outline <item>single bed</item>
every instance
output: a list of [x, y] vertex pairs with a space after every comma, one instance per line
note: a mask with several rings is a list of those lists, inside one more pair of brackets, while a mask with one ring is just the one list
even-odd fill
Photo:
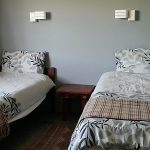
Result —
[[[8, 135], [9, 133], [9, 123], [11, 123], [19, 119], [24, 117], [30, 113], [43, 102], [46, 97], [50, 97], [50, 95], [54, 95], [55, 87], [56, 72], [56, 68], [53, 67], [49, 68], [45, 68], [40, 65], [42, 65], [44, 60], [43, 59], [44, 55], [40, 53], [31, 52], [23, 51], [8, 52], [4, 51], [3, 54], [2, 62], [2, 66], [0, 74], [0, 113], [0, 138], [2, 138]], [[22, 63], [26, 63], [26, 65], [24, 64]]]
[[141, 48], [139, 49], [129, 50], [125, 50], [117, 51], [115, 55], [117, 62], [117, 67], [116, 71], [108, 72], [104, 73], [100, 78], [93, 93], [92, 93], [91, 97], [87, 103], [72, 135], [70, 143], [68, 150], [79, 150], [83, 149], [100, 150], [136, 150], [150, 150], [150, 63], [150, 50], [146, 50]]

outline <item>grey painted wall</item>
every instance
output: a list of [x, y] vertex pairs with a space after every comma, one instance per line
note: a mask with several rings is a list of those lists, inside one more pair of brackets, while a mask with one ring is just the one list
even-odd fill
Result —
[[[150, 0], [78, 0], [8, 0], [0, 0], [1, 11], [0, 20], [0, 49], [15, 50], [24, 50], [45, 51], [49, 51], [50, 65], [56, 67], [58, 71], [58, 78], [59, 82], [75, 83], [92, 84], [96, 84], [100, 76], [104, 72], [114, 70], [115, 68], [114, 52], [119, 49], [130, 48], [137, 48], [141, 47], [146, 48], [150, 48]], [[135, 9], [140, 11], [140, 20], [135, 22], [129, 22], [125, 20], [114, 19], [114, 9]], [[51, 13], [51, 20], [41, 21], [38, 23], [29, 23], [29, 11], [43, 10]]]

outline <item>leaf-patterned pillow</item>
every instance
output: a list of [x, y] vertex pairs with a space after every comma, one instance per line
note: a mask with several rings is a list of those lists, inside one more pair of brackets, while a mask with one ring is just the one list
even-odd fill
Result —
[[7, 51], [3, 51], [2, 58], [2, 72], [17, 72], [21, 73], [26, 72], [43, 73], [45, 61], [45, 53], [43, 52], [36, 52], [20, 51], [15, 51], [11, 52]]
[[150, 73], [150, 50], [146, 49], [139, 48], [137, 49], [127, 49], [118, 51], [115, 53], [116, 65], [116, 71], [130, 72], [137, 73]]

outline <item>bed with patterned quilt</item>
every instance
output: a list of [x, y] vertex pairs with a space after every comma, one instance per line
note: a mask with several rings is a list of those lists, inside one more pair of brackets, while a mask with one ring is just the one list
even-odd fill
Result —
[[71, 138], [68, 150], [80, 150], [84, 149], [99, 150], [150, 150], [150, 50], [144, 49], [138, 48], [140, 49], [128, 49], [115, 52], [115, 57], [117, 61], [117, 66], [116, 71], [114, 71], [103, 73], [98, 82], [95, 89], [85, 107], [75, 128]]
[[0, 140], [8, 135], [9, 135], [9, 123], [13, 122], [19, 119], [24, 117], [30, 113], [37, 107], [41, 104], [46, 97], [48, 93], [55, 85], [51, 78], [50, 79], [52, 69], [48, 69], [47, 75], [44, 74], [44, 67], [43, 65], [44, 61], [43, 56], [44, 58], [44, 54], [40, 52], [34, 52], [20, 51], [8, 52], [4, 51], [3, 53], [2, 60], [2, 70], [0, 73], [0, 127]]

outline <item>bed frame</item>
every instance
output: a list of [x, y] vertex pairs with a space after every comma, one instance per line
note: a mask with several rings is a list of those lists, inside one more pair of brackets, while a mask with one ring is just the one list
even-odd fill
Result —
[[45, 66], [44, 70], [44, 74], [48, 75], [53, 81], [55, 83], [56, 83], [57, 71], [55, 67], [46, 68]]

